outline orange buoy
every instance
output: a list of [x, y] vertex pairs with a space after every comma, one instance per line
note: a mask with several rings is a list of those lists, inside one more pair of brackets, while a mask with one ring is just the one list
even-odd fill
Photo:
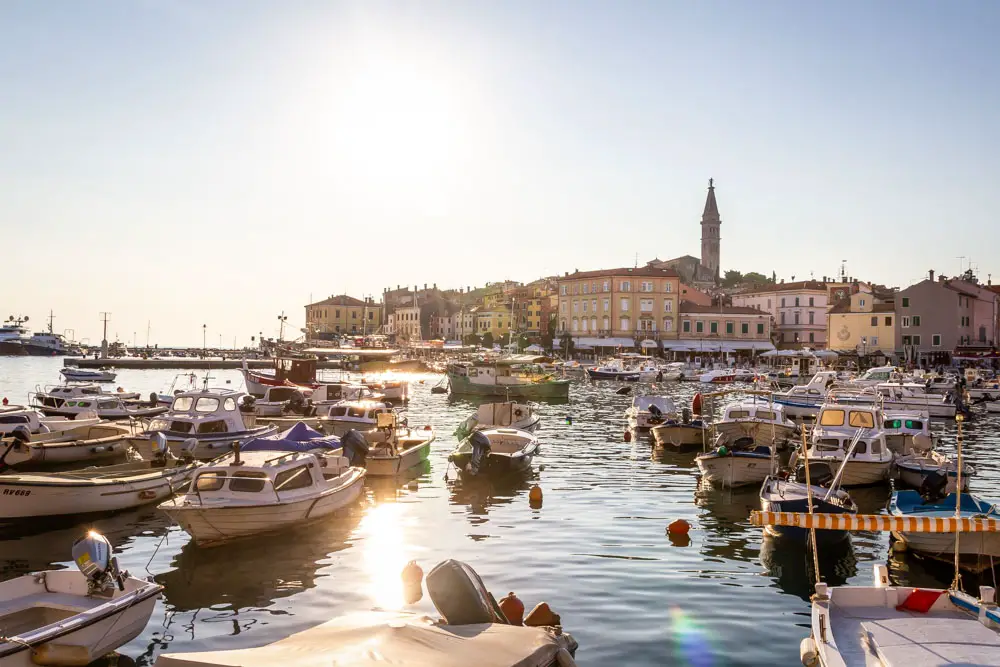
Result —
[[692, 405], [691, 409], [693, 414], [697, 415], [701, 415], [702, 405], [702, 396], [700, 392], [696, 393], [692, 400]]
[[632, 435], [630, 430], [626, 429], [626, 430], [623, 437], [624, 438], [624, 442], [629, 443], [632, 439]]
[[523, 625], [523, 618], [525, 609], [523, 604], [513, 592], [509, 592], [507, 596], [503, 598], [499, 601], [499, 606], [504, 615], [512, 625], [520, 626]]
[[7, 396], [2, 399], [2, 405], [7, 406], [9, 403]]
[[553, 612], [546, 602], [541, 602], [530, 611], [524, 619], [524, 625], [533, 627], [552, 626], [560, 625], [561, 619], [559, 615]]
[[690, 525], [685, 519], [676, 519], [668, 525], [667, 532], [672, 535], [687, 535], [690, 529]]
[[529, 491], [529, 501], [536, 503], [541, 503], [543, 498], [543, 494], [541, 488], [537, 485], [533, 485]]

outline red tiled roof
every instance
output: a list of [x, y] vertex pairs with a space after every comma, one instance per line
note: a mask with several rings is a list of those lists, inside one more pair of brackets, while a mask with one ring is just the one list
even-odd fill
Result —
[[679, 308], [679, 313], [696, 314], [748, 314], [764, 316], [770, 316], [767, 312], [753, 308], [747, 307], [725, 306], [711, 305], [709, 306], [699, 305], [689, 301], [681, 301]]
[[[333, 305], [362, 307], [366, 305], [364, 301], [345, 295], [340, 295], [338, 296], [332, 296], [322, 301], [310, 304], [308, 306], [326, 306]], [[367, 304], [373, 306], [374, 304]]]
[[631, 267], [591, 271], [577, 271], [558, 278], [561, 281], [599, 277], [627, 277], [631, 276], [648, 277], [679, 277], [678, 273], [672, 269], [663, 269], [645, 266], [641, 267]]
[[803, 290], [808, 290], [827, 291], [827, 284], [821, 281], [809, 280], [786, 283], [780, 283], [757, 286], [738, 292], [738, 294], [752, 294], [772, 292]]

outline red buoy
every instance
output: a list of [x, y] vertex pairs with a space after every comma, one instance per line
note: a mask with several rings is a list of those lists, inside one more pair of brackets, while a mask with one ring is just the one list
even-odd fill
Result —
[[624, 442], [629, 443], [632, 439], [632, 435], [630, 430], [626, 429], [624, 433]]
[[524, 605], [512, 591], [505, 597], [499, 601], [499, 606], [504, 615], [512, 625], [520, 626], [523, 625]]
[[696, 393], [692, 400], [692, 405], [691, 409], [693, 414], [697, 415], [701, 415], [702, 411], [702, 396], [700, 392]]
[[690, 525], [685, 519], [676, 519], [668, 525], [667, 530], [670, 535], [686, 535], [690, 529]]

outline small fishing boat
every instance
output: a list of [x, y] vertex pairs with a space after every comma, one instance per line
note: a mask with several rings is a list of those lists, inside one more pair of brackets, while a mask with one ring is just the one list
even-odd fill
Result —
[[662, 376], [662, 381], [681, 381], [692, 373], [685, 362], [670, 362], [661, 368]]
[[247, 452], [237, 446], [234, 451], [199, 469], [194, 475], [188, 492], [160, 504], [158, 508], [166, 513], [201, 546], [218, 544], [242, 537], [272, 532], [328, 516], [355, 501], [362, 491], [365, 472], [363, 467], [351, 467], [338, 448], [328, 454], [300, 451], [301, 443], [292, 440], [290, 452], [283, 449], [283, 441], [258, 439], [249, 444]]
[[742, 438], [751, 438], [756, 445], [772, 445], [783, 442], [793, 436], [797, 430], [795, 424], [784, 416], [784, 409], [782, 405], [752, 397], [725, 406], [722, 418], [714, 424], [715, 431], [731, 440]]
[[34, 408], [15, 405], [0, 406], [0, 437], [13, 433], [15, 430], [26, 431], [30, 436], [29, 440], [33, 442], [53, 442], [76, 439], [80, 438], [84, 430], [102, 422], [95, 413], [89, 415], [83, 414], [78, 415], [76, 419], [68, 419], [64, 417], [47, 417]]
[[695, 460], [704, 481], [712, 485], [731, 488], [753, 484], [760, 484], [769, 474], [773, 465], [773, 457], [772, 448], [764, 445], [755, 445], [751, 437], [742, 437], [730, 442], [724, 436], [720, 436], [713, 450], [696, 456]]
[[131, 430], [128, 426], [108, 422], [104, 422], [71, 431], [80, 438], [76, 440], [32, 440], [24, 426], [0, 441], [0, 473], [7, 467], [23, 470], [36, 470], [57, 465], [78, 464], [93, 464], [126, 457], [131, 446], [128, 440]]
[[173, 456], [179, 456], [183, 445], [188, 439], [195, 439], [196, 445], [192, 455], [196, 460], [210, 460], [231, 449], [233, 445], [249, 439], [273, 435], [279, 429], [273, 424], [248, 427], [237, 404], [243, 393], [228, 389], [206, 389], [198, 391], [186, 392], [176, 395], [168, 412], [150, 421], [146, 431], [131, 439], [131, 443], [143, 458], [151, 458], [153, 454], [146, 443], [157, 434], [164, 435]]
[[725, 384], [737, 381], [737, 374], [735, 369], [716, 369], [707, 371], [699, 376], [699, 381], [702, 383]]
[[934, 449], [935, 442], [930, 430], [930, 418], [926, 413], [916, 412], [885, 411], [883, 413], [883, 427], [886, 443], [890, 450], [897, 456], [926, 453]]
[[241, 368], [247, 392], [256, 397], [262, 397], [269, 386], [291, 386], [303, 389], [314, 389], [320, 385], [316, 380], [316, 369], [317, 357], [310, 355], [290, 355], [284, 354], [273, 358], [273, 373], [267, 373], [250, 369], [247, 360], [243, 359]]
[[[932, 476], [948, 477], [945, 487], [949, 493], [954, 492], [957, 481], [957, 462], [936, 451], [928, 451], [923, 453], [913, 453], [894, 457], [895, 476], [903, 485], [915, 489], [923, 489]], [[975, 475], [975, 468], [969, 464], [964, 464], [962, 474], [962, 491], [968, 491], [970, 478]]]
[[529, 405], [509, 401], [496, 403], [486, 403], [478, 406], [476, 412], [471, 415], [459, 425], [454, 434], [459, 440], [463, 440], [474, 431], [478, 429], [501, 428], [512, 428], [533, 433], [539, 428], [540, 418]]
[[486, 361], [453, 363], [447, 367], [449, 390], [452, 395], [496, 396], [509, 400], [513, 398], [546, 399], [568, 399], [570, 380], [554, 378], [551, 373], [543, 372], [539, 364], [549, 358], [530, 355], [516, 355], [509, 357], [504, 357], [491, 362]]
[[87, 369], [82, 369], [75, 367], [67, 367], [60, 370], [60, 374], [68, 381], [110, 383], [116, 379], [116, 374], [109, 368], [103, 367], [97, 370]]
[[[810, 470], [811, 489], [805, 483], [804, 467], [799, 469], [794, 480], [769, 475], [764, 481], [760, 493], [761, 510], [769, 512], [807, 512], [809, 505], [807, 495], [811, 490], [813, 512], [827, 514], [857, 514], [857, 506], [846, 491], [832, 486], [833, 476], [826, 465], [813, 466]], [[765, 532], [776, 537], [805, 543], [810, 532], [806, 529], [795, 527], [769, 526], [764, 527]], [[817, 539], [820, 545], [837, 543], [848, 538], [849, 531], [824, 530], [817, 532]]]
[[161, 501], [183, 488], [190, 476], [199, 465], [186, 456], [182, 461], [170, 456], [164, 438], [157, 438], [153, 448], [156, 454], [152, 461], [143, 461], [61, 472], [9, 473], [0, 475], [0, 523], [46, 517], [114, 512]]
[[0, 665], [7, 667], [38, 665], [86, 665], [130, 642], [141, 633], [148, 623], [163, 587], [153, 582], [130, 576], [127, 571], [121, 571], [107, 539], [91, 530], [87, 535], [73, 544], [72, 556], [79, 570], [49, 570], [25, 575], [0, 583]]
[[641, 370], [626, 366], [623, 360], [615, 358], [608, 361], [602, 365], [586, 369], [587, 374], [591, 380], [632, 381], [640, 381]]
[[342, 435], [351, 430], [367, 431], [376, 427], [380, 415], [395, 414], [391, 406], [383, 402], [367, 400], [359, 401], [344, 401], [329, 407], [329, 411], [325, 416], [329, 418], [329, 427], [334, 435]]
[[87, 419], [95, 417], [107, 420], [138, 419], [162, 414], [168, 410], [156, 401], [145, 403], [140, 402], [138, 394], [121, 391], [113, 392], [104, 392], [98, 385], [88, 384], [84, 385], [68, 385], [49, 388], [32, 394], [30, 405], [47, 416], [59, 416], [71, 419]]
[[[977, 518], [1000, 519], [1000, 510], [995, 503], [985, 501], [972, 494], [962, 493], [958, 504], [954, 493], [943, 495], [943, 485], [939, 483], [938, 488], [922, 494], [917, 491], [908, 490], [894, 491], [890, 503], [890, 513], [895, 516], [904, 517], [955, 518], [957, 506], [961, 518]], [[992, 532], [962, 533], [958, 541], [959, 552], [969, 569], [978, 570], [988, 568], [994, 559], [1000, 558], [1000, 533]], [[956, 533], [892, 531], [893, 536], [905, 543], [910, 550], [933, 557], [951, 561], [956, 547]]]
[[436, 438], [433, 430], [429, 425], [417, 430], [398, 424], [395, 413], [385, 413], [379, 416], [377, 428], [363, 432], [353, 430], [349, 431], [340, 438], [344, 453], [353, 465], [364, 466], [369, 477], [396, 476], [426, 461], [429, 455], [431, 442]]
[[831, 402], [823, 404], [812, 432], [808, 456], [812, 462], [829, 464], [831, 471], [838, 470], [846, 459], [847, 463], [844, 467], [840, 484], [845, 487], [885, 483], [890, 477], [894, 455], [887, 445], [883, 428], [883, 413], [875, 404], [859, 405]]
[[538, 440], [533, 434], [515, 429], [498, 428], [478, 431], [474, 432], [449, 454], [448, 459], [462, 474], [473, 476], [502, 475], [529, 471], [533, 458], [540, 450]]
[[683, 408], [680, 419], [669, 418], [661, 424], [651, 428], [650, 432], [654, 439], [655, 445], [665, 451], [684, 453], [704, 450], [710, 439], [710, 428], [702, 419], [691, 419], [691, 411], [687, 408]]
[[634, 397], [631, 405], [626, 411], [626, 417], [629, 429], [638, 432], [645, 432], [663, 423], [668, 419], [676, 416], [676, 407], [671, 398], [664, 396], [653, 396], [646, 395]]

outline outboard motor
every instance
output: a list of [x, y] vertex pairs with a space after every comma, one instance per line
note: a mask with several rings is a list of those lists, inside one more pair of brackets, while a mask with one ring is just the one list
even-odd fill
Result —
[[181, 460], [186, 464], [192, 463], [194, 460], [194, 453], [198, 443], [197, 438], [188, 438], [183, 441], [181, 448]]
[[247, 395], [243, 397], [239, 407], [240, 412], [248, 414], [254, 412], [254, 408], [256, 399], [253, 395]]
[[[833, 480], [834, 476], [828, 464], [820, 462], [809, 464], [809, 480], [813, 486], [828, 486]], [[805, 466], [800, 466], [796, 469], [795, 480], [800, 483], [806, 484]]]
[[663, 414], [661, 410], [655, 405], [649, 405], [649, 410], [652, 420], [661, 421]]
[[305, 396], [299, 391], [295, 391], [292, 395], [288, 402], [287, 407], [288, 412], [301, 415], [304, 411], [305, 405]]
[[30, 442], [31, 435], [30, 430], [26, 425], [18, 425], [12, 430], [11, 435], [18, 443], [26, 443]]
[[156, 392], [151, 392], [149, 398], [149, 402], [151, 406], [153, 406], [157, 405], [158, 401], [158, 396]]
[[508, 622], [482, 580], [472, 567], [460, 561], [450, 559], [436, 565], [426, 576], [426, 583], [428, 594], [435, 607], [448, 625], [463, 625]]
[[936, 472], [930, 472], [924, 479], [920, 487], [919, 492], [921, 497], [925, 503], [936, 503], [946, 498], [947, 494], [946, 488], [948, 480], [946, 475]]
[[166, 465], [169, 452], [166, 436], [160, 432], [155, 432], [150, 439], [150, 444], [153, 456], [152, 463], [152, 467], [165, 467]]
[[466, 469], [472, 474], [477, 475], [484, 461], [489, 455], [491, 451], [491, 443], [488, 437], [480, 431], [475, 431], [469, 438], [472, 449], [471, 459]]
[[370, 450], [368, 442], [364, 435], [357, 430], [351, 429], [346, 432], [341, 438], [341, 445], [345, 456], [349, 461], [351, 466], [364, 467]]
[[684, 424], [689, 424], [691, 421], [691, 415], [692, 417], [691, 409], [687, 407], [683, 407], [681, 415], [683, 425]]
[[104, 536], [92, 530], [74, 543], [71, 551], [73, 559], [81, 573], [86, 577], [88, 585], [88, 595], [100, 594], [110, 596], [112, 588], [116, 585], [121, 592], [125, 590], [124, 582], [129, 573], [121, 571], [110, 543]]

